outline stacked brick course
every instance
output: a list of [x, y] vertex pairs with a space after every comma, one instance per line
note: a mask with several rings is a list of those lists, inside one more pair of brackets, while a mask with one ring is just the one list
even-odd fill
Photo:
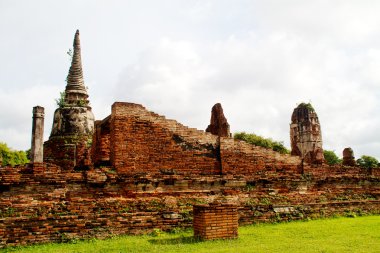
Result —
[[193, 222], [194, 236], [203, 239], [207, 240], [214, 239], [232, 239], [238, 237], [238, 205], [227, 204], [213, 203], [206, 205], [193, 205]]

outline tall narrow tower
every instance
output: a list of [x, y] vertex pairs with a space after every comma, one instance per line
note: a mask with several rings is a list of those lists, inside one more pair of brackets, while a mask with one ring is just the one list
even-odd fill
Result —
[[321, 164], [324, 160], [322, 145], [322, 141], [321, 130], [319, 120], [317, 114], [311, 104], [302, 103], [294, 109], [292, 116], [290, 127], [291, 149], [291, 154], [299, 156], [307, 163]]
[[49, 139], [45, 144], [45, 161], [57, 164], [68, 169], [89, 164], [89, 151], [92, 138], [92, 134], [94, 130], [94, 117], [89, 103], [87, 90], [84, 82], [81, 58], [81, 50], [79, 34], [79, 30], [77, 30], [74, 37], [72, 61], [67, 78], [67, 83], [63, 97], [58, 102], [58, 107], [54, 114], [52, 130]]

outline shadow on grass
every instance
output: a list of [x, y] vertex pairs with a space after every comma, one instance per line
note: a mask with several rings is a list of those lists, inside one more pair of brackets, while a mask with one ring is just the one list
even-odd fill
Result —
[[204, 241], [200, 239], [192, 236], [188, 236], [186, 237], [181, 237], [169, 239], [152, 239], [148, 240], [150, 243], [158, 245], [167, 245], [186, 244], [194, 244]]

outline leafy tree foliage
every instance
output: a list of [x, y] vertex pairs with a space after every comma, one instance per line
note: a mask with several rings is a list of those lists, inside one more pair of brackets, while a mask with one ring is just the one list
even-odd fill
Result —
[[304, 107], [311, 111], [315, 111], [312, 105], [310, 104], [312, 103], [302, 103], [298, 106], [303, 107]]
[[252, 133], [252, 134], [247, 133], [243, 132], [239, 132], [234, 134], [234, 139], [246, 141], [247, 142], [254, 145], [263, 147], [268, 148], [283, 154], [288, 154], [291, 152], [284, 146], [283, 142], [275, 141], [273, 139], [269, 138], [265, 138], [261, 136]]
[[336, 155], [334, 151], [328, 150], [324, 150], [324, 157], [326, 161], [327, 164], [331, 165], [340, 164], [342, 161], [342, 159], [341, 159]]
[[55, 101], [58, 107], [61, 108], [65, 107], [66, 105], [65, 98], [66, 94], [64, 90], [63, 92], [60, 92], [60, 96], [57, 100], [56, 98]]
[[19, 165], [23, 165], [29, 162], [27, 155], [25, 151], [21, 151], [13, 150], [12, 149], [8, 147], [6, 143], [0, 142], [0, 155], [2, 159], [2, 162], [3, 166], [9, 165], [12, 166]]
[[370, 168], [375, 168], [379, 167], [379, 161], [375, 158], [371, 156], [362, 155], [358, 160], [357, 158], [357, 164], [362, 167], [369, 169]]

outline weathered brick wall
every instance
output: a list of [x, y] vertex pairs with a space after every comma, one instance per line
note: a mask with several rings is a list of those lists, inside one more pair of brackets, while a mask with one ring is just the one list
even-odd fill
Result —
[[380, 213], [380, 178], [367, 175], [362, 175], [347, 178], [344, 174], [331, 177], [303, 176], [298, 173], [289, 178], [286, 174], [268, 175], [260, 179], [253, 176], [229, 175], [163, 175], [156, 177], [149, 175], [142, 175], [128, 178], [121, 176], [111, 167], [104, 167], [87, 171], [69, 172], [56, 166], [44, 164], [44, 166], [30, 167], [0, 168], [0, 247], [15, 245], [96, 237], [105, 237], [114, 234], [137, 233], [148, 232], [154, 228], [169, 230], [176, 227], [188, 227], [192, 225], [192, 205], [202, 203], [211, 203], [217, 200], [237, 203], [239, 210], [239, 223], [241, 224], [322, 217], [337, 214], [352, 214]]
[[200, 205], [193, 205], [193, 222], [194, 236], [203, 239], [207, 240], [214, 239], [232, 239], [238, 237], [238, 206], [236, 205], [216, 203], [210, 203], [212, 204]]
[[216, 174], [220, 173], [220, 165], [217, 155], [216, 145], [217, 137], [199, 130], [187, 128], [173, 120], [168, 120], [163, 117], [148, 111], [140, 105], [128, 103], [114, 103], [112, 107], [111, 122], [111, 160], [112, 164], [120, 174], [157, 173]]
[[236, 175], [239, 174], [245, 175], [249, 174], [254, 175], [258, 175], [278, 173], [286, 173], [290, 174], [299, 173], [299, 165], [301, 164], [301, 160], [296, 156], [285, 155], [274, 151], [257, 146], [251, 145], [243, 141], [220, 137], [220, 150], [222, 165], [222, 172], [226, 174], [232, 174]]

